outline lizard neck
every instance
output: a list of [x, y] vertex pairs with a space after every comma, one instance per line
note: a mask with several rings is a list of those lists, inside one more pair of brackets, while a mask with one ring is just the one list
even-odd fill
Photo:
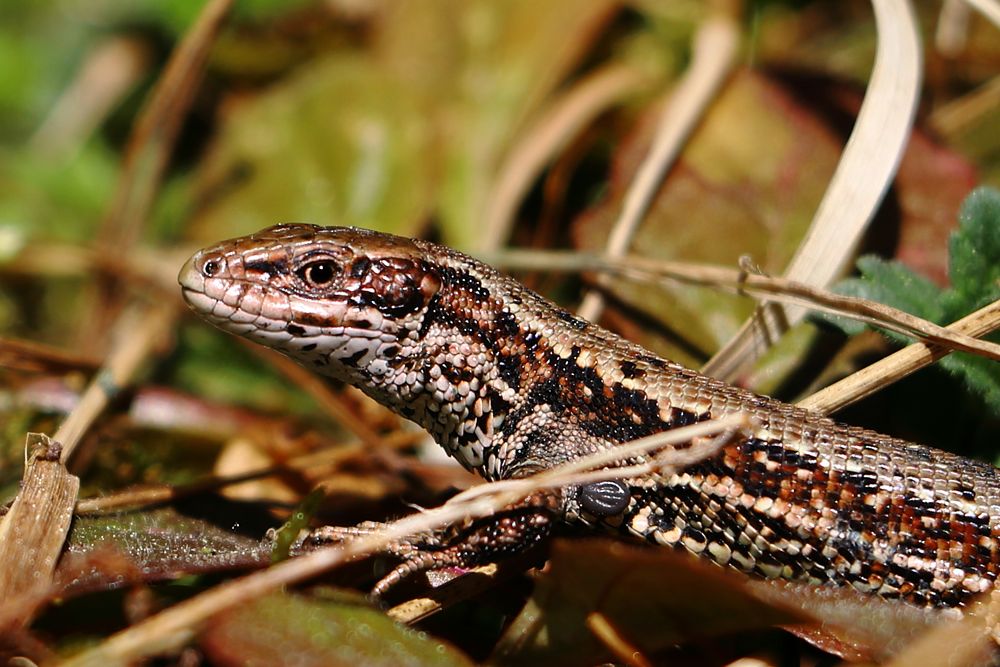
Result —
[[502, 423], [516, 401], [520, 386], [520, 377], [529, 361], [532, 346], [538, 339], [519, 315], [523, 297], [510, 291], [509, 280], [478, 264], [463, 258], [443, 258], [437, 267], [442, 287], [428, 304], [417, 327], [400, 332], [398, 350], [391, 360], [374, 359], [365, 370], [362, 383], [352, 379], [366, 393], [424, 428], [465, 467], [491, 480], [501, 475], [497, 441]]

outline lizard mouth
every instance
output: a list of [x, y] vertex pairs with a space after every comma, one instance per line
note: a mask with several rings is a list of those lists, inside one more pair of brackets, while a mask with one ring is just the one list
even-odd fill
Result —
[[178, 277], [183, 299], [191, 309], [217, 327], [241, 335], [246, 335], [261, 327], [260, 313], [250, 313], [247, 309], [246, 299], [240, 298], [237, 303], [227, 303], [225, 290], [216, 296], [210, 293], [217, 290], [212, 290], [208, 282], [214, 280], [218, 283], [216, 287], [237, 282], [225, 273], [225, 263], [218, 254], [201, 251], [191, 257], [180, 270]]

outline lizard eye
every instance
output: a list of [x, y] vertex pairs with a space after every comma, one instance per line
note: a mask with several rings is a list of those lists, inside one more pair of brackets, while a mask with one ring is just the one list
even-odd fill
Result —
[[299, 269], [296, 273], [301, 279], [314, 287], [322, 287], [330, 283], [339, 270], [338, 264], [330, 260], [321, 260], [307, 264]]

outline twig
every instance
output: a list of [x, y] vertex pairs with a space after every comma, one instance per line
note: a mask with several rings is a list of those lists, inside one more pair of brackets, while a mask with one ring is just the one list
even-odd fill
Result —
[[[369, 446], [361, 442], [356, 444], [328, 448], [312, 453], [294, 457], [281, 463], [230, 475], [219, 475], [183, 486], [160, 486], [131, 489], [111, 495], [81, 499], [77, 502], [75, 513], [78, 517], [136, 508], [169, 502], [248, 481], [284, 473], [289, 470], [312, 470], [319, 466], [329, 466], [353, 459], [369, 451]], [[401, 448], [411, 445], [425, 436], [415, 431], [401, 431], [385, 437], [382, 443], [383, 447]]]
[[[120, 318], [116, 332], [118, 340], [122, 341], [91, 381], [77, 405], [50, 440], [44, 435], [45, 455], [34, 455], [35, 463], [26, 467], [22, 488], [10, 510], [0, 521], [0, 571], [7, 573], [0, 581], [0, 591], [4, 600], [34, 608], [27, 600], [50, 587], [55, 564], [68, 531], [79, 487], [79, 479], [67, 473], [65, 464], [87, 429], [108, 404], [109, 400], [131, 382], [139, 366], [165, 332], [170, 331], [174, 306], [160, 304], [147, 310], [135, 305]], [[20, 622], [30, 622], [30, 614], [25, 613]], [[28, 578], [16, 574], [30, 572]]]
[[996, 0], [965, 0], [969, 5], [979, 12], [996, 27], [1000, 29], [1000, 3]]
[[177, 305], [160, 303], [149, 307], [136, 305], [125, 311], [116, 326], [113, 338], [118, 343], [104, 365], [94, 377], [82, 395], [78, 404], [60, 426], [53, 438], [62, 445], [61, 462], [66, 463], [85, 432], [114, 396], [130, 385], [143, 361], [150, 355], [157, 344], [162, 341], [164, 333], [171, 332]]
[[995, 112], [996, 108], [1000, 105], [1000, 76], [996, 76], [978, 88], [957, 99], [953, 100], [937, 109], [931, 115], [930, 122], [933, 127], [944, 136], [950, 138], [954, 137], [968, 128], [975, 123], [981, 122]]
[[[207, 0], [195, 23], [175, 49], [134, 125], [125, 150], [122, 169], [113, 199], [98, 234], [98, 246], [109, 255], [120, 255], [132, 250], [151, 209], [167, 166], [175, 141], [202, 79], [211, 49], [234, 0]], [[98, 338], [94, 333], [103, 330], [121, 303], [121, 284], [117, 275], [98, 275], [96, 287], [91, 296], [93, 303], [88, 309], [90, 316], [82, 329], [81, 348], [88, 350]]]
[[381, 437], [346, 404], [342, 395], [334, 391], [324, 379], [279, 353], [241, 338], [239, 342], [251, 353], [260, 357], [313, 397], [320, 406], [341, 425], [350, 431], [370, 447], [381, 447]]
[[50, 159], [65, 159], [77, 150], [147, 72], [153, 59], [151, 49], [135, 36], [114, 35], [105, 39], [88, 52], [73, 80], [56, 101], [48, 115], [30, 140], [30, 147]]
[[944, 0], [938, 16], [937, 25], [935, 33], [935, 45], [940, 54], [948, 58], [957, 57], [965, 46], [967, 40], [970, 9], [969, 5], [963, 0]]

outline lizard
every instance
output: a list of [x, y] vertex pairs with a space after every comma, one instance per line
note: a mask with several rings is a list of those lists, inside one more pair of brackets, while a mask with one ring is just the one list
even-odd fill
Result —
[[519, 552], [545, 540], [555, 525], [599, 526], [655, 544], [680, 549], [752, 576], [855, 589], [861, 593], [927, 608], [959, 608], [994, 586], [1000, 564], [1000, 473], [991, 465], [849, 425], [697, 373], [576, 316], [482, 262], [439, 244], [357, 228], [283, 224], [203, 249], [187, 260], [178, 277], [186, 303], [209, 323], [279, 351], [322, 374], [352, 384], [398, 414], [419, 424], [459, 463], [488, 481], [521, 477], [655, 433], [738, 412], [753, 417], [755, 427], [711, 457], [669, 475], [610, 480], [540, 492], [498, 514], [443, 535], [400, 545], [393, 551], [404, 560], [384, 581], [385, 587], [414, 572], [454, 566], [469, 567]]

